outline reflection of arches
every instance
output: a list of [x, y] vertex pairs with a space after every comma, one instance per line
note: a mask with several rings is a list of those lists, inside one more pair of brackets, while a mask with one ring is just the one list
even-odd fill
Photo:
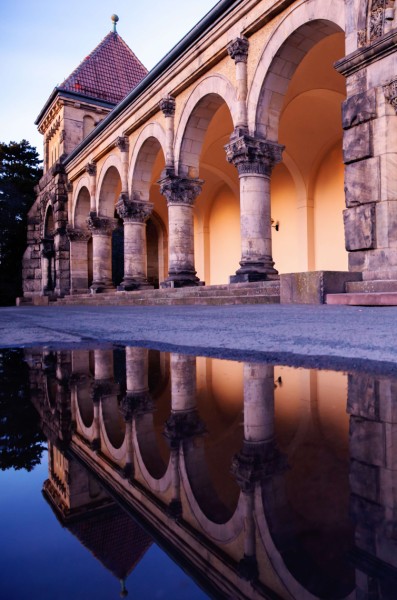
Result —
[[76, 390], [77, 403], [80, 417], [85, 428], [89, 429], [92, 426], [94, 418], [94, 405], [91, 393], [91, 383], [88, 378], [80, 382], [77, 383]]
[[108, 396], [103, 396], [101, 401], [102, 423], [108, 439], [113, 449], [120, 449], [125, 439], [125, 435], [126, 425], [120, 412], [117, 396], [116, 394]]

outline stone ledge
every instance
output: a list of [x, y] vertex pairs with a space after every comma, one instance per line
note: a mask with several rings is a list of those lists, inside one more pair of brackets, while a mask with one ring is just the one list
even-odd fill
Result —
[[280, 302], [283, 304], [324, 304], [327, 294], [344, 293], [348, 282], [355, 281], [361, 281], [362, 277], [361, 273], [333, 271], [316, 271], [312, 272], [292, 273], [280, 275]]
[[326, 303], [332, 305], [364, 306], [397, 306], [397, 292], [380, 292], [366, 293], [364, 292], [360, 293], [355, 293], [327, 294]]

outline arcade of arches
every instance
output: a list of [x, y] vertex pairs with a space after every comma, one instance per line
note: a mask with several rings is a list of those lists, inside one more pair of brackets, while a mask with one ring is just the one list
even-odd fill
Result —
[[330, 4], [319, 0], [240, 2], [220, 1], [185, 39], [185, 51], [172, 50], [118, 106], [59, 89], [44, 108], [37, 122], [45, 137], [45, 148], [57, 145], [58, 162], [47, 166], [36, 201], [29, 216], [28, 246], [24, 258], [24, 297], [151, 288], [223, 284], [278, 279], [280, 274], [319, 271], [350, 272], [352, 279], [397, 281], [396, 227], [397, 87], [395, 77], [394, 0], [336, 1]]

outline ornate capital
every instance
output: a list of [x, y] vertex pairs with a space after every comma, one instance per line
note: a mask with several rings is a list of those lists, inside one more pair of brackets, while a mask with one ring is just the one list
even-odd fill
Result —
[[175, 204], [184, 204], [193, 206], [195, 199], [201, 192], [204, 181], [199, 179], [194, 179], [184, 178], [171, 175], [159, 181], [160, 187], [160, 193], [166, 197], [168, 206]]
[[239, 175], [250, 174], [254, 174], [270, 176], [272, 170], [275, 165], [281, 161], [284, 147], [274, 142], [259, 139], [246, 135], [242, 135], [225, 146], [227, 161], [235, 165], [238, 170]]
[[127, 136], [119, 136], [116, 140], [115, 144], [116, 146], [120, 151], [121, 152], [128, 152], [129, 146], [129, 140]]
[[175, 112], [175, 108], [176, 104], [175, 100], [171, 95], [167, 95], [167, 96], [160, 100], [159, 104], [160, 110], [164, 113], [165, 117], [170, 117], [174, 116]]
[[76, 241], [83, 241], [88, 242], [91, 237], [91, 232], [80, 229], [74, 229], [68, 225], [66, 229], [66, 233], [69, 240], [73, 242]]
[[236, 62], [247, 62], [249, 45], [249, 41], [245, 36], [241, 36], [234, 39], [228, 44], [227, 49], [229, 56]]
[[95, 176], [97, 171], [97, 168], [95, 163], [94, 162], [90, 162], [89, 164], [88, 162], [85, 168], [86, 172], [91, 176]]
[[170, 441], [172, 445], [177, 445], [182, 441], [195, 436], [203, 434], [205, 431], [205, 426], [199, 417], [198, 413], [195, 409], [194, 411], [188, 411], [172, 412], [168, 420], [166, 421], [164, 434]]
[[92, 233], [92, 235], [110, 235], [117, 226], [117, 220], [112, 218], [99, 216], [96, 213], [92, 212], [87, 220], [88, 227]]
[[383, 88], [386, 100], [392, 105], [395, 110], [395, 111], [397, 115], [397, 78], [387, 84]]
[[149, 392], [142, 392], [136, 393], [127, 391], [126, 395], [122, 398], [120, 406], [120, 411], [125, 421], [127, 422], [131, 421], [133, 417], [142, 415], [153, 412], [155, 405], [153, 400]]
[[385, 31], [385, 21], [392, 21], [394, 17], [394, 8], [395, 0], [372, 0], [369, 10], [368, 17], [368, 39], [370, 43], [383, 35]]
[[257, 482], [262, 481], [267, 478], [272, 477], [285, 471], [288, 467], [286, 458], [276, 447], [273, 441], [265, 442], [261, 444], [254, 444], [244, 441], [242, 450], [233, 458], [231, 471], [235, 476], [237, 482], [242, 490], [248, 493], [253, 491]]
[[153, 204], [148, 202], [134, 201], [136, 200], [131, 201], [126, 194], [121, 194], [121, 195], [116, 205], [116, 209], [118, 214], [123, 220], [128, 221], [139, 222], [143, 223], [149, 218], [152, 212], [153, 208]]

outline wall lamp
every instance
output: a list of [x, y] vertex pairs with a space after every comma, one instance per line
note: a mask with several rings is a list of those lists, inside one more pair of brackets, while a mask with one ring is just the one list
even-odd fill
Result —
[[278, 233], [279, 229], [279, 225], [280, 227], [279, 221], [274, 221], [274, 219], [271, 219], [271, 225]]

